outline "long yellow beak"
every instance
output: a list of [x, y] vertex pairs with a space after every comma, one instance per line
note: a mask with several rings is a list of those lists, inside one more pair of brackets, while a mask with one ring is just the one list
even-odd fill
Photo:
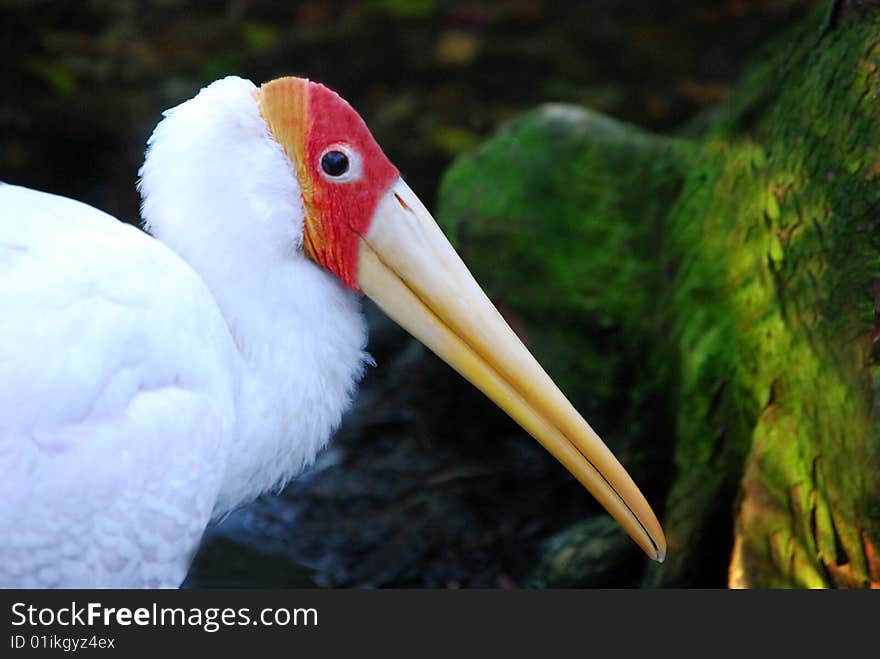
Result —
[[487, 395], [556, 457], [594, 496], [653, 560], [664, 561], [667, 543], [658, 520], [637, 486], [601, 439], [581, 417], [510, 328], [471, 275], [425, 207], [402, 179], [398, 179], [379, 203], [367, 235], [360, 239], [358, 283], [362, 290], [380, 306], [384, 312]]

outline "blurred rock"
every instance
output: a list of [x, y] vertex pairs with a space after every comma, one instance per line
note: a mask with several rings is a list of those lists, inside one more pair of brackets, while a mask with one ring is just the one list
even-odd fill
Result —
[[[805, 587], [875, 587], [880, 581], [880, 501], [876, 355], [879, 232], [876, 155], [880, 149], [880, 60], [880, 6], [865, 2], [856, 13], [837, 14], [844, 2], [823, 5], [766, 48], [723, 105], [677, 137], [662, 136], [568, 105], [548, 105], [507, 124], [474, 152], [459, 158], [443, 180], [438, 215], [490, 295], [503, 301], [523, 322], [534, 348], [621, 456], [660, 514], [669, 541], [666, 563], [649, 565], [648, 585], [662, 586]], [[599, 581], [601, 574], [570, 567], [570, 560], [603, 546], [602, 533], [591, 541], [587, 525], [555, 539], [540, 575]]]
[[540, 563], [534, 573], [530, 585], [539, 588], [577, 588], [639, 586], [643, 567], [643, 556], [640, 550], [610, 516], [598, 516], [575, 524], [551, 538], [544, 544]]

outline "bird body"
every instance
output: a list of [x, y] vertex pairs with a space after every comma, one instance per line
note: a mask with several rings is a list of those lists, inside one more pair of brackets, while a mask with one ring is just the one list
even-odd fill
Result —
[[[311, 463], [338, 424], [364, 367], [366, 331], [356, 294], [310, 260], [289, 257], [302, 233], [295, 181], [263, 127], [254, 141], [229, 132], [243, 122], [237, 99], [260, 120], [249, 82], [233, 79], [171, 113], [154, 138], [151, 155], [144, 168], [145, 214], [164, 243], [94, 208], [72, 200], [11, 185], [0, 185], [0, 310], [0, 502], [0, 538], [4, 538], [0, 583], [27, 586], [178, 586], [208, 522], [292, 478]], [[201, 163], [187, 162], [185, 139], [232, 148], [243, 141], [249, 148], [247, 161], [205, 177], [197, 168], [206, 161], [203, 147], [196, 150]], [[273, 180], [260, 169], [276, 172], [285, 193], [276, 196], [255, 194], [243, 182]], [[206, 123], [203, 105], [227, 111]], [[272, 234], [273, 212], [287, 230]], [[186, 115], [201, 116], [201, 136]], [[174, 181], [149, 177], [153, 167]], [[278, 209], [266, 206], [266, 198], [278, 199]]]
[[[0, 206], [19, 221], [0, 223], [0, 307], [8, 312], [0, 315], [0, 409], [9, 412], [0, 416], [0, 502], [0, 535], [7, 545], [0, 566], [0, 583], [34, 586], [93, 585], [179, 585], [207, 522], [274, 486], [278, 486], [310, 464], [338, 422], [361, 370], [365, 332], [356, 299], [313, 265], [300, 264], [337, 294], [336, 304], [290, 304], [297, 298], [288, 291], [282, 306], [263, 296], [251, 298], [271, 304], [257, 326], [238, 323], [234, 336], [215, 299], [200, 277], [170, 249], [142, 232], [82, 203], [10, 185], [1, 185]], [[258, 330], [272, 331], [286, 327], [291, 342], [265, 342]], [[333, 349], [326, 343], [340, 327], [348, 327]]]
[[[201, 280], [174, 253], [139, 231], [79, 202], [2, 184], [0, 206], [17, 221], [0, 223], [0, 416], [0, 535], [3, 545], [0, 584], [29, 587], [76, 586], [177, 585], [185, 575], [189, 558], [208, 520], [222, 479], [224, 460], [204, 460], [205, 456], [226, 454], [232, 429], [238, 364], [221, 314]], [[139, 271], [153, 274], [149, 279], [132, 276]]]
[[181, 583], [208, 522], [284, 483], [310, 465], [341, 420], [369, 358], [358, 288], [374, 298], [387, 312], [494, 399], [577, 475], [654, 558], [662, 558], [665, 546], [658, 523], [628, 476], [503, 322], [351, 107], [327, 88], [298, 78], [278, 79], [259, 88], [241, 78], [225, 78], [168, 112], [150, 139], [139, 185], [146, 234], [80, 202], [0, 183], [0, 586], [55, 587], [175, 587]]

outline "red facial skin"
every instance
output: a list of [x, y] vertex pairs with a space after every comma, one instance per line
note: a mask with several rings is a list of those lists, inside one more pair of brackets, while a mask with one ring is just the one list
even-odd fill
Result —
[[[305, 206], [304, 251], [309, 257], [335, 274], [347, 286], [358, 291], [357, 276], [359, 239], [366, 234], [380, 199], [400, 175], [383, 153], [360, 116], [345, 100], [321, 84], [298, 78], [281, 78], [261, 86], [256, 95], [260, 109], [274, 136], [295, 164]], [[322, 156], [334, 146], [342, 146], [339, 150], [352, 155], [350, 165], [357, 174], [335, 178], [326, 174], [321, 167]]]

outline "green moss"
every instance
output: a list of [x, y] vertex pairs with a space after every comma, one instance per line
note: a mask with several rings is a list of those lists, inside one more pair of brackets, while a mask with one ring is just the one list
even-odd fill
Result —
[[[513, 122], [449, 171], [441, 192], [440, 218], [487, 291], [517, 318], [538, 355], [567, 392], [615, 438], [626, 436], [624, 461], [649, 475], [651, 468], [671, 471], [663, 453], [674, 437], [674, 473], [663, 516], [669, 542], [668, 563], [651, 570], [650, 583], [684, 585], [728, 578], [732, 585], [791, 586], [865, 585], [880, 578], [870, 560], [880, 539], [878, 432], [873, 409], [876, 372], [871, 351], [874, 316], [874, 282], [880, 279], [880, 163], [880, 51], [878, 14], [840, 25], [818, 38], [826, 8], [821, 8], [782, 41], [770, 47], [700, 134], [684, 139], [659, 138], [590, 112], [568, 107], [548, 106]], [[663, 479], [654, 477], [647, 489], [660, 492]]]
[[[692, 522], [675, 523], [679, 516], [692, 514], [691, 498], [710, 495], [705, 483], [714, 481], [708, 470], [737, 475], [736, 462], [747, 454], [735, 527], [738, 541], [731, 568], [745, 585], [865, 585], [870, 581], [860, 529], [877, 527], [865, 503], [877, 500], [878, 492], [869, 444], [872, 394], [867, 377], [865, 333], [874, 323], [870, 282], [879, 274], [877, 233], [869, 231], [866, 200], [876, 194], [866, 179], [847, 175], [852, 163], [880, 144], [877, 108], [853, 99], [880, 92], [880, 77], [864, 75], [863, 52], [880, 24], [876, 20], [869, 24], [844, 26], [815, 46], [815, 30], [800, 28], [789, 47], [744, 82], [746, 97], [763, 88], [760, 113], [734, 97], [730, 113], [705, 138], [679, 204], [670, 213], [670, 234], [677, 237], [679, 274], [672, 289], [682, 362], [676, 462], [680, 473], [670, 496], [670, 548], [687, 556], [698, 529]], [[706, 467], [706, 436], [719, 426], [725, 427], [724, 446], [732, 459]], [[729, 374], [731, 382], [715, 412], [706, 406], [706, 377]], [[720, 327], [729, 330], [722, 340], [705, 348], [706, 339], [721, 334]], [[674, 580], [687, 569], [673, 562]], [[669, 581], [662, 568], [656, 572], [659, 584]], [[755, 148], [770, 155], [765, 160], [753, 157]], [[784, 539], [785, 550], [772, 551]], [[835, 572], [846, 566], [845, 579]], [[679, 526], [691, 532], [677, 536]], [[706, 285], [714, 301], [707, 302]]]

